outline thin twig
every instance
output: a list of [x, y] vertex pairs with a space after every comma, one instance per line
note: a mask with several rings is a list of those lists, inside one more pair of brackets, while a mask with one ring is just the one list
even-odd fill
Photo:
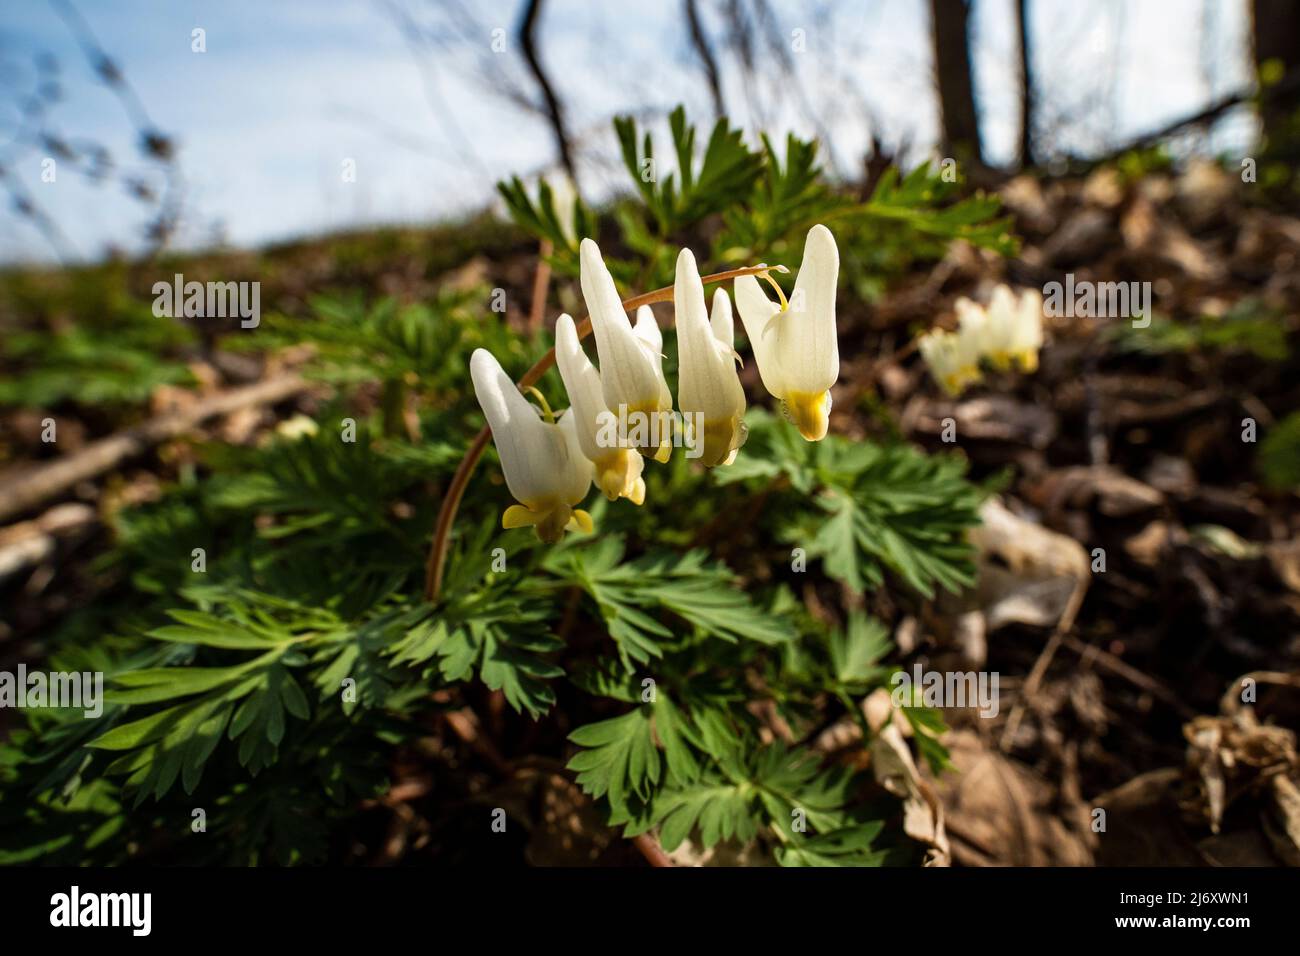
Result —
[[39, 518], [0, 529], [0, 582], [17, 573], [46, 560], [55, 554], [61, 539], [81, 535], [90, 530], [98, 521], [97, 511], [84, 503], [64, 503], [51, 509]]
[[1078, 582], [1049, 640], [1041, 652], [1023, 686], [1020, 699], [1010, 715], [1000, 740], [1000, 749], [1004, 752], [1009, 751], [1019, 727], [1026, 707], [1034, 698], [1056, 652], [1073, 626], [1087, 590], [1087, 579]]
[[541, 12], [543, 0], [526, 0], [525, 6], [517, 36], [527, 64], [541, 92], [561, 162], [570, 179], [576, 184], [577, 174], [571, 143], [566, 128], [564, 109], [541, 63], [537, 46]]
[[722, 118], [726, 113], [717, 63], [699, 14], [697, 0], [684, 0], [686, 18], [692, 44], [700, 58], [708, 85], [713, 99], [715, 118]]
[[1085, 664], [1094, 661], [1114, 674], [1127, 680], [1140, 689], [1145, 691], [1168, 705], [1184, 719], [1189, 720], [1196, 716], [1196, 712], [1183, 703], [1166, 685], [1133, 667], [1115, 655], [1101, 648], [1083, 642], [1073, 637], [1065, 636], [1062, 643], [1067, 647], [1079, 654]]

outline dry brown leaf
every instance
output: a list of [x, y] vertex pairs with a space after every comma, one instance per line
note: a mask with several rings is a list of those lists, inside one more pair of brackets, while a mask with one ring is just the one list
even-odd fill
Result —
[[1176, 797], [1183, 775], [1181, 769], [1170, 767], [1144, 773], [1117, 787], [1091, 799], [1092, 806], [1105, 812], [1106, 829], [1097, 835], [1096, 864], [1101, 866], [1201, 866], [1205, 861], [1189, 837], [1179, 815]]
[[1108, 466], [1077, 466], [1055, 470], [1044, 483], [1043, 493], [1053, 511], [1065, 507], [1079, 509], [1095, 504], [1100, 513], [1109, 517], [1127, 517], [1158, 508], [1164, 503], [1164, 497], [1159, 491]]
[[1070, 604], [1075, 591], [1087, 588], [1090, 576], [1090, 566], [1087, 554], [1075, 540], [1015, 515], [996, 499], [989, 499], [980, 510], [981, 525], [972, 531], [971, 540], [976, 548], [979, 577], [976, 593], [990, 632], [1012, 622], [1045, 627], [1054, 626]]
[[1184, 735], [1188, 742], [1187, 766], [1196, 779], [1198, 787], [1183, 800], [1185, 810], [1204, 818], [1213, 832], [1218, 834], [1226, 809], [1242, 795], [1267, 785], [1269, 777], [1294, 771], [1297, 766], [1296, 735], [1287, 728], [1260, 724], [1252, 708], [1242, 708], [1227, 716], [1200, 716], [1184, 725]]
[[1076, 806], [1070, 812], [1079, 819], [1073, 827], [1061, 818], [1058, 808], [1064, 798], [1038, 776], [987, 747], [975, 732], [962, 730], [950, 732], [944, 739], [955, 769], [935, 781], [935, 790], [942, 800], [955, 861], [963, 865], [1020, 865], [1024, 866], [1091, 865], [1090, 835], [1082, 829], [1085, 808]]
[[908, 836], [929, 847], [925, 860], [925, 866], [950, 866], [951, 852], [944, 825], [944, 808], [931, 784], [922, 777], [896, 721], [892, 721], [873, 739], [871, 747], [871, 765], [876, 781], [888, 791], [903, 800], [904, 830]]
[[1293, 777], [1279, 774], [1271, 778], [1270, 805], [1262, 816], [1263, 830], [1268, 837], [1274, 851], [1288, 866], [1300, 866], [1300, 786]]

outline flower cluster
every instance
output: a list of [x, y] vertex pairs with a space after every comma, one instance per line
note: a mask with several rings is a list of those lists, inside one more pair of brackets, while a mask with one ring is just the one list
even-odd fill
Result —
[[[672, 396], [663, 371], [663, 338], [650, 306], [642, 306], [631, 322], [595, 241], [584, 239], [580, 247], [580, 283], [595, 339], [599, 369], [588, 359], [573, 319], [565, 313], [557, 319], [555, 357], [571, 406], [557, 417], [534, 389], [540, 407], [532, 405], [488, 351], [478, 348], [469, 361], [474, 388], [496, 444], [508, 488], [518, 502], [503, 513], [505, 528], [532, 526], [544, 542], [558, 541], [566, 530], [592, 530], [591, 516], [579, 507], [594, 481], [609, 500], [625, 498], [640, 506], [645, 497], [644, 458], [667, 461], [677, 428]], [[787, 301], [774, 281], [779, 302], [770, 301], [755, 275], [740, 276], [734, 283], [735, 302], [764, 384], [806, 440], [817, 441], [827, 435], [832, 388], [839, 375], [835, 312], [839, 259], [834, 237], [824, 225], [809, 230], [793, 296]], [[685, 425], [679, 430], [689, 455], [709, 468], [732, 463], [744, 442], [746, 398], [737, 371], [732, 303], [723, 287], [716, 290], [709, 308], [693, 253], [683, 248], [677, 260], [673, 298], [679, 358], [678, 410]]]
[[925, 333], [918, 341], [918, 347], [934, 378], [948, 394], [955, 395], [982, 379], [981, 362], [986, 359], [998, 371], [1007, 371], [1015, 364], [1025, 373], [1037, 369], [1038, 351], [1042, 343], [1042, 296], [1035, 290], [1026, 290], [1018, 296], [1008, 286], [1000, 285], [993, 292], [989, 306], [985, 308], [965, 298], [956, 301], [959, 327], [956, 333], [938, 329]]

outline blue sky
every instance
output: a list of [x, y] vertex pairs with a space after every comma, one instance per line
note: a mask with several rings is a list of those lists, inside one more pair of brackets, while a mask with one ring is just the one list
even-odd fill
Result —
[[[398, 27], [398, 13], [435, 26], [438, 3], [427, 0], [74, 0], [104, 48], [119, 61], [155, 125], [178, 139], [187, 210], [177, 241], [186, 247], [208, 244], [216, 233], [239, 247], [373, 223], [425, 223], [471, 211], [493, 201], [492, 182], [511, 173], [536, 174], [555, 162], [548, 130], [539, 118], [488, 87], [499, 81], [525, 82], [513, 38], [518, 2], [465, 2], [474, 19], [464, 33], [447, 34], [440, 48], [412, 51]], [[1210, 99], [1249, 83], [1245, 0], [1035, 0], [1031, 25], [1050, 123], [1062, 142], [1084, 150], [1105, 146], [1193, 111]], [[791, 58], [799, 83], [748, 84], [730, 67], [722, 78], [733, 120], [753, 133], [761, 122], [773, 133], [830, 134], [839, 171], [851, 175], [873, 130], [890, 143], [906, 142], [913, 162], [929, 154], [937, 130], [925, 0], [858, 0], [836, 3], [775, 0], [779, 36], [802, 30], [806, 49]], [[635, 5], [551, 0], [545, 15], [542, 52], [569, 107], [584, 158], [579, 179], [585, 196], [599, 199], [620, 185], [609, 116], [631, 110], [660, 115], [679, 101], [700, 119], [710, 119], [710, 101], [685, 41], [680, 0], [649, 0]], [[32, 83], [34, 56], [46, 50], [59, 58], [64, 99], [50, 113], [51, 130], [100, 141], [127, 165], [139, 165], [134, 129], [116, 96], [99, 84], [65, 24], [45, 0], [15, 0], [0, 7], [0, 153], [24, 187], [59, 224], [79, 258], [96, 258], [110, 245], [137, 249], [145, 214], [117, 185], [94, 187], [64, 168], [52, 183], [41, 182], [42, 150], [15, 143], [18, 96]], [[1013, 157], [1017, 118], [1013, 0], [976, 0], [976, 74], [987, 148], [995, 161]], [[49, 260], [53, 251], [42, 236], [6, 204], [0, 215], [0, 261]], [[1243, 150], [1252, 130], [1243, 122], [1228, 125], [1211, 146]], [[706, 27], [719, 43], [728, 26], [706, 2]], [[205, 30], [206, 53], [191, 51], [193, 29]], [[506, 50], [492, 54], [491, 31], [507, 33]], [[760, 50], [760, 70], [773, 79], [772, 53]], [[356, 182], [344, 182], [342, 167], [355, 161]]]

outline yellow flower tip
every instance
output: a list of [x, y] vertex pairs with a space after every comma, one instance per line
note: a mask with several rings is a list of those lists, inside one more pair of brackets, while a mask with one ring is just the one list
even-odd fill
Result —
[[586, 526], [585, 530], [590, 530], [591, 524], [590, 516], [586, 512], [576, 511], [570, 505], [560, 502], [550, 502], [537, 509], [518, 504], [510, 506], [503, 515], [502, 528], [509, 529], [532, 526], [540, 540], [548, 544], [554, 544], [561, 540], [566, 529], [570, 529], [575, 522], [577, 527], [582, 527], [585, 519]]
[[587, 511], [580, 509], [573, 509], [571, 517], [566, 526], [567, 530], [591, 533], [594, 529], [594, 523], [592, 518]]
[[[743, 442], [742, 424], [737, 417], [721, 419], [705, 420], [703, 424], [703, 447], [700, 451], [699, 460], [705, 467], [715, 467], [728, 464], [734, 459], [736, 451]], [[700, 441], [698, 437], [693, 436], [693, 441]]]
[[628, 406], [627, 415], [628, 423], [626, 439], [628, 446], [661, 463], [667, 460], [671, 452], [671, 440], [673, 425], [671, 406], [666, 408], [657, 399]]
[[967, 387], [979, 383], [982, 379], [982, 373], [977, 365], [969, 365], [958, 368], [943, 378], [940, 384], [945, 392], [951, 397], [955, 397], [962, 393]]
[[990, 360], [995, 369], [1000, 372], [1005, 372], [1011, 370], [1012, 360], [1012, 354], [1004, 351], [996, 351], [991, 354]]
[[627, 497], [632, 503], [638, 506], [642, 505], [644, 501], [646, 488], [644, 479], [638, 478], [634, 484]]
[[614, 501], [618, 499], [623, 493], [623, 484], [621, 476], [615, 474], [605, 473], [598, 473], [596, 481], [607, 500]]
[[507, 508], [502, 517], [502, 528], [509, 529], [531, 526], [541, 519], [541, 515], [530, 510], [522, 505], [516, 504]]
[[787, 415], [806, 441], [821, 441], [828, 432], [831, 399], [829, 391], [818, 393], [792, 392], [785, 397], [785, 407]]
[[1028, 374], [1036, 371], [1038, 366], [1038, 354], [1036, 350], [1030, 349], [1026, 349], [1016, 354], [1016, 360], [1023, 372]]
[[608, 500], [613, 501], [621, 497], [630, 497], [635, 485], [639, 481], [636, 452], [623, 449], [617, 449], [607, 456], [595, 462], [596, 482]]

